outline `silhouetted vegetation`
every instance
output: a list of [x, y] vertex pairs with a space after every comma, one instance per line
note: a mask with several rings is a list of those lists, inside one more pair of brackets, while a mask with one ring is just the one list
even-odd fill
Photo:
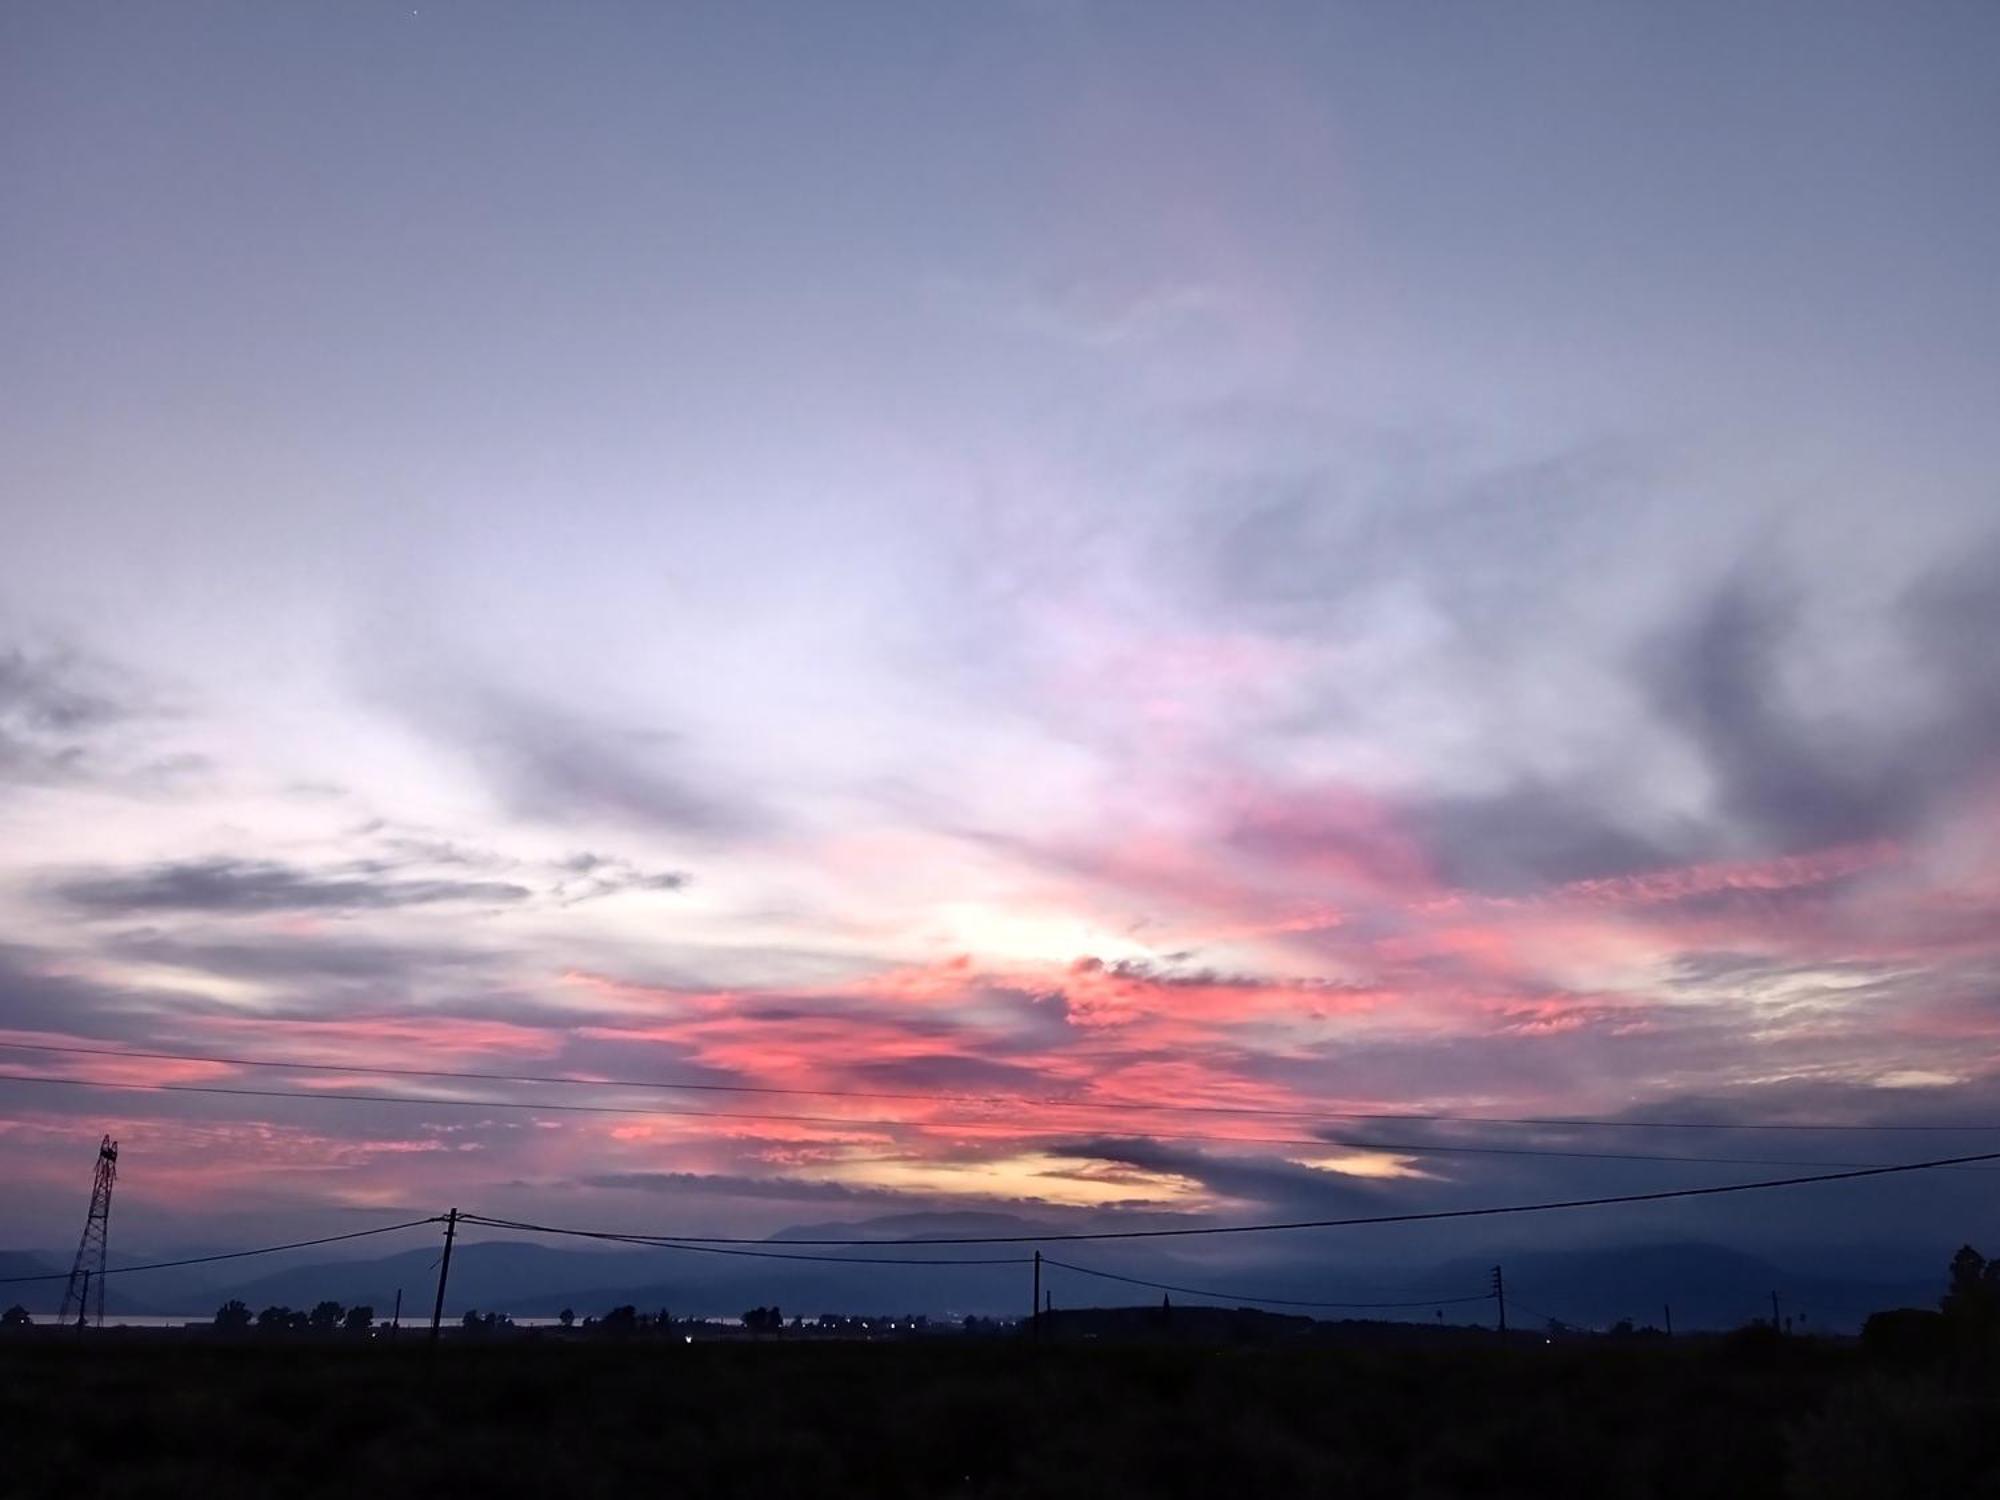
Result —
[[1989, 1386], [1880, 1368], [1858, 1342], [1839, 1345], [1758, 1329], [1747, 1338], [1544, 1344], [1532, 1334], [1509, 1346], [1366, 1349], [1297, 1342], [1236, 1346], [1067, 1342], [1036, 1349], [1020, 1338], [680, 1342], [548, 1337], [449, 1340], [433, 1354], [421, 1341], [310, 1339], [291, 1345], [50, 1336], [8, 1340], [0, 1357], [0, 1406], [13, 1430], [37, 1434], [8, 1458], [12, 1492], [226, 1496], [427, 1492], [492, 1496], [623, 1493], [636, 1476], [672, 1474], [677, 1492], [734, 1496], [1135, 1495], [1322, 1494], [1360, 1497], [1486, 1495], [1876, 1497], [1992, 1494], [2000, 1480], [2000, 1401]]
[[371, 1336], [370, 1308], [220, 1308], [215, 1326], [250, 1337], [208, 1340], [28, 1327], [0, 1348], [0, 1414], [37, 1440], [8, 1451], [8, 1493], [237, 1496], [388, 1491], [501, 1496], [628, 1493], [636, 1476], [672, 1474], [675, 1489], [699, 1495], [911, 1496], [1324, 1494], [1358, 1497], [1587, 1495], [1615, 1500], [1702, 1496], [1893, 1500], [2000, 1493], [2000, 1299], [1988, 1261], [1969, 1249], [1954, 1260], [1939, 1308], [1880, 1312], [1860, 1340], [1810, 1337], [1763, 1320], [1724, 1335], [1679, 1338], [1625, 1324], [1594, 1335], [1344, 1322], [1199, 1306], [1074, 1309], [1045, 1317], [1037, 1344], [1021, 1325], [978, 1319], [933, 1329], [913, 1317], [786, 1319], [774, 1306], [750, 1309], [736, 1330], [623, 1307], [555, 1329], [517, 1328], [501, 1313], [468, 1313], [440, 1346]]
[[2000, 1261], [1989, 1261], [1969, 1244], [1958, 1251], [1949, 1265], [1947, 1287], [1936, 1312], [1917, 1309], [1894, 1309], [1871, 1314], [1864, 1327], [1863, 1341], [1871, 1356], [1884, 1365], [1907, 1371], [1949, 1372], [1960, 1380], [1977, 1380], [2000, 1369]]
[[307, 1312], [283, 1306], [268, 1306], [253, 1316], [245, 1303], [232, 1299], [218, 1309], [211, 1324], [215, 1332], [229, 1337], [253, 1330], [259, 1337], [365, 1338], [375, 1329], [373, 1308], [365, 1305], [346, 1307], [334, 1300], [323, 1300]]

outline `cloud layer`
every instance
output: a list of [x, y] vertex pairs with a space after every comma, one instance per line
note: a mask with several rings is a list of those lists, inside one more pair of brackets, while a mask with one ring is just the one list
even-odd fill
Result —
[[[1272, 6], [1251, 26], [1193, 7], [1110, 4], [909, 15], [490, 17], [441, 46], [431, 14], [137, 18], [114, 34], [56, 14], [23, 28], [1, 189], [20, 210], [0, 292], [15, 359], [0, 378], [0, 1160], [24, 1239], [65, 1240], [98, 1133], [128, 1142], [121, 1222], [164, 1242], [382, 1206], [760, 1231], [910, 1208], [1172, 1223], [1619, 1190], [1978, 1142], [2000, 1112], [2000, 534], [1993, 523], [1995, 322], [1988, 15], [1703, 16], [1667, 33], [1619, 19]], [[1686, 1208], [1518, 1233], [1976, 1239], [1990, 1210], [1970, 1172], [1757, 1208]], [[1948, 1125], [1931, 1134], [1751, 1131], [1757, 1124]]]

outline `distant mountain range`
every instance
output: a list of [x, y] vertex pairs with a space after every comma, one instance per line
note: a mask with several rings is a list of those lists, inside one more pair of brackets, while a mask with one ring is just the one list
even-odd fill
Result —
[[[453, 1320], [474, 1309], [522, 1316], [593, 1315], [619, 1304], [696, 1316], [732, 1316], [748, 1307], [776, 1303], [788, 1313], [969, 1314], [1013, 1316], [1028, 1310], [1031, 1271], [1023, 1264], [962, 1266], [868, 1262], [892, 1253], [898, 1262], [989, 1260], [1029, 1256], [1034, 1245], [786, 1250], [786, 1243], [818, 1238], [909, 1239], [1049, 1233], [1052, 1226], [999, 1213], [942, 1213], [793, 1226], [738, 1254], [666, 1249], [573, 1250], [531, 1242], [461, 1242], [454, 1252], [445, 1310]], [[1936, 1305], [1948, 1251], [1940, 1251], [1935, 1273], [1808, 1271], [1709, 1243], [1655, 1243], [1583, 1249], [1508, 1252], [1504, 1260], [1510, 1325], [1535, 1328], [1551, 1318], [1583, 1326], [1662, 1325], [1670, 1312], [1676, 1330], [1730, 1327], [1770, 1315], [1774, 1290], [1781, 1314], [1806, 1329], [1851, 1330], [1879, 1307]], [[1051, 1260], [1147, 1280], [1297, 1301], [1414, 1303], [1367, 1315], [1491, 1322], [1492, 1303], [1454, 1301], [1486, 1290], [1493, 1262], [1484, 1258], [1361, 1272], [1291, 1260], [1280, 1267], [1224, 1269], [1155, 1244], [1045, 1245]], [[232, 1297], [252, 1306], [366, 1303], [387, 1318], [401, 1290], [404, 1322], [429, 1319], [441, 1246], [434, 1242], [384, 1257], [299, 1263], [242, 1262], [147, 1274], [130, 1285], [112, 1279], [108, 1313], [205, 1316]], [[1049, 1265], [1043, 1283], [1060, 1308], [1151, 1303], [1158, 1291]], [[54, 1313], [63, 1292], [61, 1279], [0, 1286], [0, 1306], [17, 1301], [39, 1316]], [[66, 1271], [68, 1259], [43, 1252], [0, 1252], [0, 1277]], [[1209, 1299], [1177, 1291], [1179, 1303]], [[1432, 1308], [1419, 1298], [1455, 1299]]]

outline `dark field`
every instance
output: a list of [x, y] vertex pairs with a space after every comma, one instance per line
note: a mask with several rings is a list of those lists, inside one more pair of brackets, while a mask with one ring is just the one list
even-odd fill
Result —
[[10, 1495], [203, 1496], [304, 1495], [625, 1496], [645, 1492], [730, 1496], [1146, 1495], [1531, 1496], [1951, 1496], [2000, 1494], [2000, 1401], [1951, 1379], [1871, 1369], [1859, 1349], [1717, 1341], [1664, 1348], [1563, 1347], [1411, 1352], [1301, 1348], [1026, 1347], [985, 1343], [444, 1346], [433, 1361], [422, 1348], [110, 1343], [91, 1348], [39, 1340], [0, 1349], [0, 1488]]

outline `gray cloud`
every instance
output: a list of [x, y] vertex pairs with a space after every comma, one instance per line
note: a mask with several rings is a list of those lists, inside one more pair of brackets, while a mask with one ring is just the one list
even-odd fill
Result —
[[404, 707], [419, 728], [474, 761], [495, 791], [518, 816], [553, 822], [599, 820], [681, 833], [724, 835], [749, 831], [762, 823], [764, 816], [741, 797], [723, 795], [702, 784], [686, 769], [684, 748], [671, 733], [610, 726], [504, 689], [488, 687], [474, 691], [406, 697]]
[[760, 1177], [740, 1175], [634, 1171], [592, 1175], [579, 1179], [582, 1186], [682, 1196], [701, 1194], [756, 1201], [914, 1202], [924, 1200], [925, 1196], [900, 1190], [851, 1185], [837, 1182], [780, 1176]]
[[671, 892], [684, 889], [693, 877], [682, 871], [648, 871], [627, 860], [583, 851], [556, 862], [559, 879], [555, 894], [566, 904], [574, 904], [630, 891]]
[[1918, 659], [1931, 667], [1950, 703], [1947, 723], [1921, 742], [1929, 775], [1957, 780], [2000, 763], [2000, 540], [2000, 538], [1999, 533], [1921, 581], [1903, 601], [1903, 620]]
[[1786, 699], [1786, 655], [1802, 631], [1797, 601], [1777, 584], [1741, 573], [1721, 586], [1689, 620], [1654, 646], [1641, 663], [1640, 678], [1666, 725], [1691, 740], [1716, 782], [1719, 808], [1733, 824], [1756, 830], [1769, 847], [1789, 851], [1909, 832], [1974, 777], [2000, 762], [2000, 654], [2000, 541], [1990, 541], [1917, 583], [1888, 622], [1937, 690], [1937, 708], [1911, 722], [1871, 726], [1865, 739], [1832, 715], [1814, 716]]
[[860, 1060], [844, 1071], [855, 1087], [884, 1089], [951, 1092], [1016, 1091], [1043, 1092], [1052, 1088], [1047, 1074], [1037, 1067], [987, 1058], [952, 1053], [923, 1056]]
[[1490, 795], [1439, 798], [1410, 805], [1403, 815], [1437, 863], [1438, 876], [1448, 884], [1496, 894], [1512, 894], [1542, 886], [1613, 875], [1661, 865], [1676, 857], [1676, 852], [1614, 823], [1585, 789], [1529, 781]]
[[462, 969], [483, 962], [486, 956], [475, 951], [442, 946], [430, 947], [311, 936], [291, 935], [277, 941], [186, 941], [149, 929], [122, 934], [107, 942], [104, 951], [120, 957], [226, 977], [280, 982], [329, 980], [374, 983], [440, 969]]
[[1719, 588], [1692, 617], [1649, 651], [1641, 667], [1642, 682], [1667, 725], [1692, 741], [1716, 782], [1719, 810], [1733, 824], [1757, 831], [1769, 846], [1788, 852], [1879, 835], [1907, 824], [1920, 790], [1895, 768], [1867, 763], [1823, 733], [1815, 734], [1784, 701], [1783, 654], [1794, 629], [1797, 606], [1770, 585], [1739, 574]]
[[[1739, 853], [1745, 837], [1761, 852], [1800, 852], [1845, 842], [1910, 834], [1999, 761], [2000, 757], [2000, 543], [1990, 543], [1918, 582], [1884, 623], [1935, 686], [1935, 709], [1902, 722], [1866, 724], [1795, 701], [1786, 690], [1789, 655], [1803, 634], [1798, 597], [1769, 576], [1737, 572], [1640, 651], [1632, 673], [1660, 728], [1694, 749], [1714, 786], [1714, 817], [1666, 831], [1634, 831], [1609, 812], [1610, 768], [1566, 783], [1522, 782], [1495, 793], [1412, 800], [1399, 811], [1451, 884], [1498, 894]], [[1723, 893], [1700, 899], [1713, 903], [1818, 899], [1818, 895]]]
[[1413, 584], [1470, 630], [1518, 629], [1532, 620], [1540, 601], [1553, 599], [1613, 526], [1629, 532], [1642, 497], [1631, 493], [1640, 472], [1632, 456], [1608, 444], [1573, 448], [1530, 460], [1454, 471], [1439, 460], [1452, 435], [1432, 432], [1425, 442], [1380, 433], [1358, 439], [1364, 460], [1314, 463], [1289, 471], [1257, 473], [1221, 487], [1216, 512], [1196, 540], [1220, 608], [1260, 622], [1315, 634], [1343, 623], [1343, 612], [1359, 596], [1395, 580]]
[[1074, 1139], [1050, 1145], [1052, 1152], [1185, 1177], [1222, 1196], [1271, 1207], [1284, 1206], [1322, 1210], [1329, 1216], [1378, 1212], [1391, 1194], [1378, 1182], [1320, 1170], [1270, 1156], [1226, 1155], [1187, 1148], [1142, 1137], [1094, 1137]]
[[157, 1009], [143, 993], [93, 983], [56, 972], [46, 954], [26, 947], [0, 944], [0, 1026], [10, 1030], [91, 1034], [108, 1023], [142, 1022]]
[[200, 912], [222, 914], [302, 910], [379, 909], [450, 902], [507, 903], [528, 898], [527, 888], [506, 882], [394, 878], [378, 865], [363, 863], [314, 872], [270, 861], [218, 858], [160, 863], [133, 871], [98, 871], [66, 879], [54, 887], [55, 893], [74, 907], [100, 914], [157, 911]]
[[91, 769], [91, 740], [97, 732], [127, 717], [130, 710], [95, 680], [103, 675], [65, 652], [31, 655], [17, 647], [0, 651], [0, 779], [33, 782], [63, 781], [82, 776]]

